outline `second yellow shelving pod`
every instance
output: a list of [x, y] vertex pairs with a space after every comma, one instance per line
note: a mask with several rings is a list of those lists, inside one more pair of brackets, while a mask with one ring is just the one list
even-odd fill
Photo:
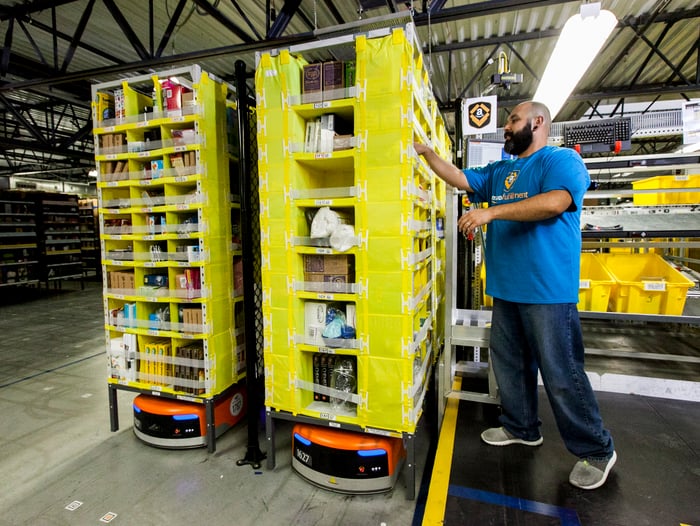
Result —
[[[275, 50], [259, 55], [256, 77], [261, 216], [261, 235], [266, 405], [270, 410], [395, 434], [415, 433], [438, 344], [442, 341], [444, 278], [444, 248], [440, 225], [444, 212], [445, 187], [414, 152], [414, 141], [430, 141], [442, 155], [449, 155], [450, 145], [432, 93], [412, 24], [362, 35], [322, 41], [299, 50]], [[309, 94], [304, 85], [304, 73], [310, 62], [303, 58], [306, 52], [332, 60], [334, 47], [353, 48], [354, 58], [345, 60], [346, 86]], [[308, 146], [318, 124], [323, 129], [331, 114], [339, 142], [332, 148], [316, 150]], [[332, 234], [314, 232], [320, 217], [334, 224]], [[340, 388], [339, 377], [350, 372], [354, 384]]]

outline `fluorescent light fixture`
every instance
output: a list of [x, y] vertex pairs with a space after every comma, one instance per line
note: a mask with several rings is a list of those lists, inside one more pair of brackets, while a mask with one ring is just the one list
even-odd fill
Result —
[[617, 24], [617, 20], [614, 14], [609, 11], [600, 9], [600, 2], [581, 5], [580, 13], [571, 17], [564, 26], [554, 49], [533, 99], [546, 104], [550, 111], [553, 120], [556, 116], [580, 80], [595, 58]]

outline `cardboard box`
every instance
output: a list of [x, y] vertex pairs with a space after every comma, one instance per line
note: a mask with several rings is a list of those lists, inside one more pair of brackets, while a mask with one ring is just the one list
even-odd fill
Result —
[[341, 135], [336, 134], [333, 139], [333, 149], [334, 151], [350, 149], [354, 147], [353, 142], [353, 134]]
[[322, 335], [326, 322], [327, 304], [322, 302], [317, 302], [307, 301], [305, 304], [304, 331], [306, 342], [312, 344], [324, 345]]
[[193, 325], [202, 325], [203, 321], [202, 312], [201, 308], [183, 308], [183, 323]]
[[113, 271], [108, 274], [110, 288], [117, 289], [126, 289], [133, 290], [135, 287], [134, 273], [126, 271]]
[[350, 255], [333, 255], [311, 254], [304, 254], [304, 273], [347, 275], [351, 273], [352, 264]]
[[196, 102], [195, 100], [194, 93], [194, 92], [189, 91], [191, 92], [186, 92], [182, 93], [182, 104], [183, 108], [191, 107], [195, 106]]
[[303, 65], [303, 75], [302, 92], [306, 94], [307, 93], [320, 92], [322, 89], [323, 73], [322, 64], [318, 63], [311, 64]]
[[344, 63], [345, 87], [351, 87], [355, 85], [356, 75], [356, 67], [354, 61], [348, 61]]
[[326, 91], [345, 88], [344, 62], [340, 61], [329, 61], [323, 63], [323, 72], [322, 76], [323, 84], [323, 90]]
[[323, 291], [333, 293], [348, 293], [347, 286], [351, 277], [347, 274], [325, 274], [305, 273], [305, 281], [319, 283], [324, 283]]
[[322, 71], [323, 71], [321, 63], [316, 63], [312, 64], [308, 64], [303, 67], [302, 90], [302, 103], [313, 103], [322, 101], [322, 90], [323, 86], [322, 79], [323, 78]]
[[176, 288], [182, 290], [186, 290], [187, 288], [187, 279], [184, 273], [180, 273], [182, 274], [177, 274], [175, 280], [175, 284]]

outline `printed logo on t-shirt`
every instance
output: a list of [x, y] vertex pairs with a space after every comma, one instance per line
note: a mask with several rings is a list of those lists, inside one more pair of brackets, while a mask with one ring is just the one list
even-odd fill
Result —
[[504, 183], [505, 189], [509, 191], [512, 187], [516, 180], [519, 174], [519, 171], [515, 170], [515, 171], [510, 172], [508, 176], [506, 178]]
[[525, 199], [529, 198], [528, 192], [511, 192], [515, 182], [519, 175], [519, 170], [514, 170], [508, 174], [504, 181], [504, 190], [501, 195], [491, 195], [491, 203], [494, 204]]

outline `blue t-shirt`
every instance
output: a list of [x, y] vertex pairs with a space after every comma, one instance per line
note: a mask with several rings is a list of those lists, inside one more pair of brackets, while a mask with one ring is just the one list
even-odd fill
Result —
[[571, 208], [559, 215], [543, 221], [523, 222], [504, 220], [494, 220], [487, 226], [486, 247], [486, 293], [494, 297], [513, 302], [545, 304], [578, 302], [581, 242], [580, 225], [581, 208], [584, 194], [589, 187], [590, 177], [580, 156], [572, 149], [547, 146], [527, 157], [495, 162], [484, 167], [463, 170], [474, 193], [469, 197], [475, 202], [487, 203], [492, 206], [515, 202], [552, 190], [567, 190], [573, 198]]

